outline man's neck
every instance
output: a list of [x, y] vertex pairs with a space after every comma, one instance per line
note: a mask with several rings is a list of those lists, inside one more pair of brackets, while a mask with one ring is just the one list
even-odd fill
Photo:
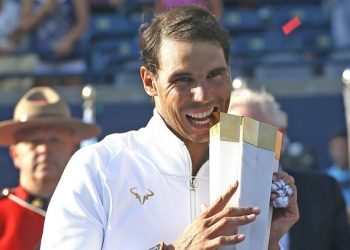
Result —
[[45, 198], [50, 199], [52, 195], [56, 185], [49, 183], [51, 184], [37, 184], [29, 183], [28, 181], [24, 181], [20, 179], [20, 185], [28, 192], [32, 195], [39, 196], [43, 198]]
[[199, 143], [201, 144], [195, 143], [186, 143], [186, 146], [189, 152], [191, 158], [192, 164], [192, 174], [193, 176], [197, 175], [198, 172], [201, 167], [209, 158], [209, 148], [208, 143]]

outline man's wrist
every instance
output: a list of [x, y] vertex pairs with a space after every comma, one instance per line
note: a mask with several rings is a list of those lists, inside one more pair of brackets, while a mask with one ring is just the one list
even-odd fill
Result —
[[274, 244], [269, 244], [268, 249], [269, 250], [284, 250], [284, 249], [281, 243], [278, 242]]
[[172, 244], [166, 245], [162, 240], [160, 243], [148, 249], [149, 250], [175, 250], [175, 248]]
[[162, 240], [160, 243], [148, 249], [149, 250], [166, 250], [168, 249], [164, 242]]

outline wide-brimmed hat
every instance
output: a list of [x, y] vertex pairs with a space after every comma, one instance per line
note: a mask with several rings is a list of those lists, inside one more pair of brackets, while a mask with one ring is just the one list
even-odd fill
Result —
[[13, 120], [7, 120], [0, 123], [0, 145], [7, 146], [16, 143], [15, 138], [15, 133], [21, 130], [34, 127], [49, 126], [61, 127], [69, 129], [73, 132], [75, 138], [79, 141], [96, 136], [101, 132], [100, 128], [94, 124], [88, 124], [79, 119], [71, 117], [70, 111], [67, 105], [56, 91], [49, 87], [35, 87], [28, 91], [19, 101], [16, 106], [14, 111]]

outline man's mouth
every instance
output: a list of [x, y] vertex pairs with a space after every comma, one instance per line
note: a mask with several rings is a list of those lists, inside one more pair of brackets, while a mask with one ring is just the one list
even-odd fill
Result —
[[192, 124], [197, 125], [204, 125], [209, 124], [210, 120], [210, 117], [214, 110], [214, 108], [210, 108], [212, 109], [203, 112], [199, 112], [191, 113], [187, 114], [186, 116]]

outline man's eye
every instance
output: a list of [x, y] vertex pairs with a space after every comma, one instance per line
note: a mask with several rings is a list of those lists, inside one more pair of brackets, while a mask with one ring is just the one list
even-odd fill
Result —
[[221, 77], [222, 73], [223, 72], [213, 72], [209, 74], [208, 77], [210, 79], [218, 78]]
[[190, 77], [180, 77], [182, 78], [178, 78], [174, 80], [174, 83], [179, 84], [183, 84], [181, 83], [186, 84], [194, 82], [192, 81], [194, 80]]
[[51, 143], [60, 143], [61, 141], [59, 138], [55, 137], [51, 137], [50, 140]]

